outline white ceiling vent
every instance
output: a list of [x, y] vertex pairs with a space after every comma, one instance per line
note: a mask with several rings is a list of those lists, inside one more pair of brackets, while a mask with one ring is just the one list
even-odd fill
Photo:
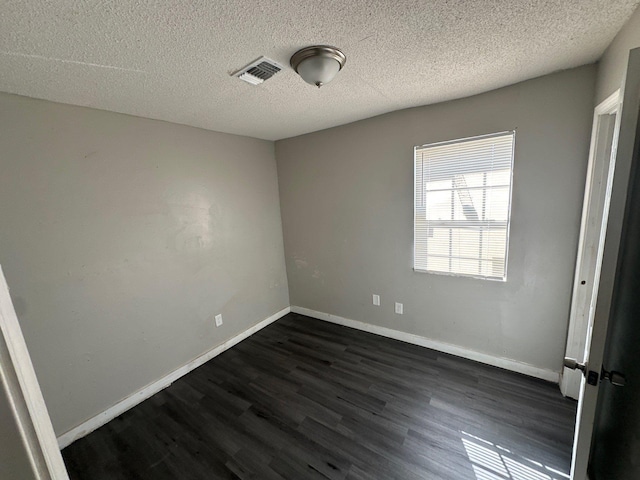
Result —
[[265, 57], [261, 57], [233, 74], [232, 75], [253, 85], [261, 84], [283, 69], [281, 65], [270, 59]]

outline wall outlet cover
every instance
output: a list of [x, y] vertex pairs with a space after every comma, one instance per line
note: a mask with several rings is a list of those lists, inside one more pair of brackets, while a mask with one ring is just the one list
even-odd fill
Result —
[[398, 314], [403, 314], [403, 304], [398, 302], [396, 302], [395, 305], [395, 313]]
[[222, 315], [220, 314], [216, 315], [215, 316], [215, 321], [216, 327], [218, 327], [222, 325], [223, 323]]
[[372, 295], [373, 299], [373, 305], [378, 306], [380, 306], [380, 296], [376, 294], [374, 294]]

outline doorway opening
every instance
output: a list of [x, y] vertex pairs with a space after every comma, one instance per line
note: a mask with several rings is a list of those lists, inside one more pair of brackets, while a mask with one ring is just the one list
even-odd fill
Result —
[[[586, 342], [597, 297], [599, 272], [602, 261], [602, 253], [599, 247], [604, 237], [609, 207], [608, 179], [613, 174], [616, 140], [616, 122], [620, 106], [620, 90], [618, 90], [595, 108], [590, 153], [586, 181], [577, 259], [575, 272], [568, 335], [565, 356], [584, 362], [586, 351]], [[583, 376], [581, 370], [564, 368], [561, 379], [560, 386], [563, 395], [578, 400]]]

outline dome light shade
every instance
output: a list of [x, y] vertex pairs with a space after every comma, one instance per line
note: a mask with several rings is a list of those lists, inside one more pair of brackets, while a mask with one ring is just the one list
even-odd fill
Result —
[[302, 78], [306, 83], [320, 87], [331, 81], [346, 63], [346, 57], [343, 52], [334, 47], [328, 46], [312, 46], [300, 50], [293, 55], [290, 62], [292, 67]]

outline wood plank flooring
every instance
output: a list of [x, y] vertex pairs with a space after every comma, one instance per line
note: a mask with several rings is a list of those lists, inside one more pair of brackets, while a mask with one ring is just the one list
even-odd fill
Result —
[[186, 376], [153, 397], [62, 451], [71, 479], [99, 480], [104, 479], [320, 479], [353, 480], [376, 479], [566, 480], [568, 476], [576, 403], [562, 397], [556, 385], [408, 344], [291, 313]]

